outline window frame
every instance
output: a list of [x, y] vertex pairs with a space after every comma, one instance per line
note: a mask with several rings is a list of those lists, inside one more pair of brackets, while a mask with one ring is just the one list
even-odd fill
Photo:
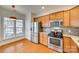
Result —
[[[25, 30], [23, 29], [25, 29], [24, 22], [24, 20], [22, 20], [23, 24], [21, 25], [23, 25], [22, 30], [23, 34], [21, 35], [16, 34], [16, 37], [19, 37], [24, 36], [25, 32], [24, 34]], [[21, 28], [22, 27], [18, 27], [16, 28]], [[16, 20], [20, 20], [22, 19], [18, 19]], [[16, 25], [14, 26], [16, 27]], [[16, 24], [16, 21], [15, 22]], [[15, 32], [16, 32], [16, 31], [15, 30]]]
[[15, 21], [13, 21], [14, 23], [13, 27], [14, 26], [13, 32], [14, 30], [14, 37], [10, 38], [12, 37], [5, 39], [4, 37], [4, 33], [5, 35], [4, 30], [5, 28], [4, 27], [5, 23], [4, 25], [4, 18], [10, 18], [8, 17], [3, 17], [3, 23], [2, 21], [3, 25], [2, 28], [3, 26], [2, 30], [3, 28], [3, 40], [15, 39], [14, 38], [16, 37], [15, 32]]
[[[23, 20], [23, 30], [22, 28], [23, 34], [21, 35], [17, 35], [16, 32], [16, 21], [14, 19], [14, 37], [6, 39], [4, 39], [4, 17], [1, 17], [1, 40], [0, 41], [9, 40], [21, 37], [25, 37], [25, 20], [24, 19], [20, 19], [19, 20]], [[8, 16], [7, 18], [9, 18]], [[17, 19], [15, 19], [17, 20], [19, 19]]]

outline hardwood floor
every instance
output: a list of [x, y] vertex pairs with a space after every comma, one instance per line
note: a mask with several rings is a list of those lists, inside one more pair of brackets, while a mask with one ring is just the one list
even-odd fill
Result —
[[53, 50], [48, 48], [45, 46], [41, 44], [35, 44], [31, 42], [26, 39], [24, 39], [22, 40], [8, 44], [0, 47], [0, 53], [57, 53], [57, 52]]

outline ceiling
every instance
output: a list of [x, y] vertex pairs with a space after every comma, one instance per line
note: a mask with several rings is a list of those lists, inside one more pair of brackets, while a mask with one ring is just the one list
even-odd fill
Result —
[[[68, 9], [74, 7], [76, 5], [16, 5], [15, 7], [17, 12], [24, 14], [27, 14], [28, 11], [32, 11], [31, 12], [38, 15], [39, 14], [43, 14], [55, 11], [59, 10]], [[12, 9], [11, 5], [0, 5], [0, 7], [10, 10], [12, 10]], [[46, 8], [44, 9], [40, 8], [43, 6]]]

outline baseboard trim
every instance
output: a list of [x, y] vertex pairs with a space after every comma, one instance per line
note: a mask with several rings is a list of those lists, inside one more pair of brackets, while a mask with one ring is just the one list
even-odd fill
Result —
[[14, 42], [25, 39], [25, 37], [21, 37], [19, 38], [13, 39], [9, 40], [11, 39], [8, 40], [0, 41], [0, 46], [1, 46]]

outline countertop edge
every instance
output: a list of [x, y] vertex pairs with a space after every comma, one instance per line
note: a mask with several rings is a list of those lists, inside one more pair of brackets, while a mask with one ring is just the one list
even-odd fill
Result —
[[79, 47], [79, 37], [77, 36], [65, 34], [62, 35], [68, 37], [69, 37], [75, 42], [78, 47]]

